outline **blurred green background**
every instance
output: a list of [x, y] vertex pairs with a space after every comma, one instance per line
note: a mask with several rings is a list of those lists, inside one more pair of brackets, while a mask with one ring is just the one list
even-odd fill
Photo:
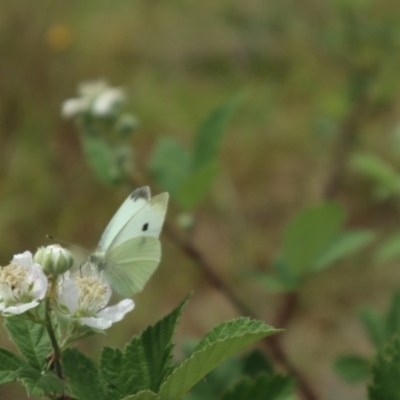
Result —
[[[332, 197], [344, 204], [350, 216], [348, 227], [376, 229], [382, 239], [399, 228], [398, 199], [392, 195], [376, 201], [371, 182], [348, 166], [354, 150], [374, 153], [397, 170], [400, 166], [399, 108], [400, 104], [400, 4], [394, 1], [353, 0], [297, 1], [228, 0], [192, 2], [178, 0], [94, 1], [32, 1], [17, 0], [0, 2], [0, 263], [5, 266], [14, 254], [47, 244], [46, 233], [93, 250], [107, 222], [132, 188], [109, 188], [97, 183], [83, 161], [75, 124], [60, 117], [60, 104], [67, 98], [74, 97], [79, 82], [105, 77], [112, 85], [124, 87], [129, 97], [128, 109], [140, 119], [140, 128], [131, 139], [137, 165], [145, 170], [155, 141], [166, 134], [190, 146], [195, 128], [208, 112], [236, 94], [245, 92], [245, 99], [229, 125], [220, 156], [222, 170], [209, 196], [197, 212], [193, 241], [217, 270], [266, 323], [272, 323], [282, 295], [269, 294], [261, 285], [240, 275], [246, 271], [268, 271], [281, 245], [284, 226], [303, 207], [324, 200], [333, 170], [343, 170]], [[333, 374], [331, 364], [338, 355], [351, 351], [370, 356], [374, 353], [356, 316], [361, 305], [372, 305], [385, 311], [393, 291], [400, 286], [398, 262], [376, 263], [370, 250], [308, 280], [300, 293], [300, 302], [282, 340], [293, 363], [304, 372], [323, 399], [365, 399], [367, 390], [361, 386], [349, 386]], [[191, 289], [195, 292], [182, 320], [177, 340], [202, 335], [217, 323], [238, 315], [232, 305], [204, 279], [200, 272], [164, 234], [162, 264], [142, 294], [136, 296], [136, 309], [122, 322], [109, 329], [106, 336], [81, 342], [81, 349], [97, 356], [101, 344], [119, 346], [170, 311]], [[1, 397], [24, 399], [25, 394], [12, 384], [0, 390]], [[179, 210], [172, 205], [167, 216], [173, 223]], [[0, 334], [1, 346], [11, 346], [3, 329]]]

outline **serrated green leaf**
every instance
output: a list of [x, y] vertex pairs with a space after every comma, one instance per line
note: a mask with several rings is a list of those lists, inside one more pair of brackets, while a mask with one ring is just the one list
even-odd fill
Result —
[[100, 365], [100, 370], [99, 379], [104, 391], [110, 398], [115, 399], [120, 399], [127, 395], [123, 390], [123, 387], [125, 383], [122, 378], [121, 371], [123, 367], [123, 361], [122, 363], [123, 354], [121, 350], [107, 347], [104, 347], [101, 354]]
[[338, 358], [335, 362], [333, 366], [334, 371], [344, 380], [349, 383], [356, 383], [366, 381], [369, 377], [371, 370], [371, 362], [366, 358], [354, 355], [345, 355]]
[[63, 381], [51, 373], [43, 373], [33, 368], [29, 367], [21, 367], [17, 372], [17, 377], [18, 381], [22, 382], [26, 389], [29, 395], [34, 396], [53, 395], [51, 396], [57, 397], [64, 393], [65, 385]]
[[400, 376], [400, 342], [399, 337], [395, 337], [379, 351], [377, 357], [373, 365], [372, 370], [373, 379], [372, 384], [368, 387], [369, 400], [400, 400], [400, 394], [399, 386]]
[[210, 113], [200, 125], [197, 131], [195, 140], [193, 166], [193, 170], [196, 170], [216, 160], [218, 154], [222, 139], [226, 130], [227, 125], [235, 110], [243, 100], [243, 96], [236, 96]]
[[85, 158], [88, 165], [92, 172], [99, 181], [105, 184], [110, 185], [115, 184], [118, 180], [118, 170], [115, 164], [114, 154], [112, 150], [105, 140], [101, 139], [101, 138], [88, 135], [82, 135], [82, 146]]
[[400, 258], [400, 233], [397, 233], [391, 237], [384, 242], [377, 251], [375, 255], [375, 258], [378, 263], [382, 263], [390, 261], [396, 259]]
[[42, 370], [46, 364], [46, 359], [51, 351], [51, 344], [46, 330], [44, 326], [27, 320], [16, 317], [11, 317], [6, 319], [4, 324], [9, 334], [11, 339], [16, 345], [21, 355], [25, 357], [29, 365], [38, 370]]
[[317, 259], [334, 239], [338, 234], [346, 218], [346, 214], [342, 206], [336, 203], [330, 202], [304, 210], [297, 215], [289, 224], [284, 234], [283, 243], [283, 258], [292, 272], [297, 276], [301, 276], [309, 272], [314, 265]]
[[397, 291], [393, 296], [391, 302], [387, 317], [386, 326], [386, 330], [389, 337], [395, 334], [400, 334], [400, 291]]
[[338, 262], [352, 255], [368, 245], [374, 240], [376, 236], [374, 232], [365, 230], [361, 231], [347, 231], [339, 234], [333, 241], [317, 259], [313, 268], [314, 271], [320, 271], [328, 268]]
[[254, 379], [244, 378], [240, 381], [230, 390], [225, 393], [221, 398], [221, 400], [242, 400], [246, 399], [257, 400], [295, 400], [294, 387], [294, 382], [292, 378], [279, 375], [272, 375], [262, 374]]
[[22, 367], [27, 365], [26, 363], [16, 355], [4, 348], [0, 348], [0, 386], [6, 383], [15, 381], [17, 377], [17, 370]]
[[104, 393], [100, 384], [98, 370], [94, 362], [76, 349], [66, 349], [62, 355], [62, 362], [64, 373], [67, 379], [67, 383], [72, 393], [76, 398], [84, 400], [95, 400], [104, 399]]
[[178, 366], [168, 377], [161, 387], [159, 394], [163, 400], [174, 400], [178, 399], [182, 396], [201, 379], [209, 372], [222, 362], [240, 350], [262, 338], [280, 332], [260, 321], [253, 321], [246, 318], [240, 318], [229, 322], [218, 325], [200, 341], [191, 357]]
[[387, 339], [387, 335], [386, 326], [385, 322], [383, 318], [378, 312], [371, 308], [365, 307], [360, 311], [359, 316], [366, 330], [370, 340], [372, 344], [378, 347], [382, 345]]
[[123, 400], [161, 400], [158, 394], [155, 393], [151, 391], [145, 390], [147, 391], [142, 391], [134, 395], [129, 396], [124, 398]]
[[177, 199], [182, 208], [191, 209], [198, 205], [206, 196], [219, 171], [219, 168], [217, 162], [211, 162], [199, 168], [191, 174], [182, 182], [177, 191]]
[[172, 340], [179, 318], [188, 300], [187, 296], [184, 301], [172, 312], [156, 324], [143, 331], [139, 337], [134, 337], [126, 347], [124, 353], [108, 348], [104, 348], [100, 362], [101, 368], [100, 370], [108, 382], [118, 389], [118, 393], [113, 392], [114, 399], [118, 399], [147, 390], [158, 392], [160, 385], [170, 373], [172, 369], [172, 351], [173, 347]]
[[156, 144], [149, 163], [149, 168], [159, 187], [170, 192], [172, 196], [176, 196], [178, 188], [187, 177], [189, 175], [191, 168], [191, 156], [186, 148], [174, 139], [167, 137], [160, 139]]

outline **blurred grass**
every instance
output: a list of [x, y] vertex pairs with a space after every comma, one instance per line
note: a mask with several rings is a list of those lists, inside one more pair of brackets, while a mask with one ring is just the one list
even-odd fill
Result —
[[[45, 244], [48, 233], [90, 249], [94, 248], [104, 227], [128, 191], [105, 188], [96, 183], [84, 164], [73, 124], [60, 119], [60, 103], [74, 94], [79, 81], [104, 78], [114, 85], [124, 85], [130, 96], [130, 108], [141, 119], [141, 128], [132, 140], [138, 164], [145, 167], [155, 140], [166, 132], [189, 144], [196, 124], [214, 107], [234, 94], [247, 91], [247, 100], [231, 123], [221, 156], [224, 169], [206, 204], [198, 213], [198, 226], [194, 239], [223, 277], [234, 281], [242, 296], [270, 323], [279, 297], [267, 295], [262, 288], [238, 279], [235, 274], [247, 269], [266, 269], [279, 248], [285, 223], [305, 204], [317, 202], [321, 197], [330, 166], [332, 148], [344, 122], [361, 96], [368, 98], [368, 107], [362, 118], [356, 147], [372, 151], [399, 166], [399, 160], [391, 152], [394, 130], [398, 125], [399, 87], [400, 5], [392, 1], [296, 1], [228, 0], [195, 2], [146, 0], [109, 2], [103, 1], [67, 2], [14, 0], [0, 3], [0, 233], [0, 262], [5, 265], [13, 254]], [[366, 397], [362, 390], [347, 387], [331, 374], [330, 364], [335, 356], [355, 347], [367, 353], [370, 349], [355, 318], [355, 311], [364, 303], [385, 307], [392, 291], [399, 286], [400, 274], [396, 265], [375, 266], [368, 255], [361, 256], [342, 266], [312, 279], [302, 291], [300, 309], [285, 335], [285, 341], [294, 360], [313, 381], [324, 399]], [[133, 334], [164, 315], [192, 288], [195, 294], [184, 316], [179, 338], [202, 333], [218, 322], [234, 316], [235, 312], [220, 295], [209, 288], [193, 265], [164, 237], [164, 259], [157, 273], [137, 300], [137, 307], [130, 317], [112, 329], [107, 337], [85, 342], [81, 345], [96, 354], [98, 342], [122, 345]], [[351, 227], [372, 227], [384, 232], [396, 230], [399, 222], [391, 203], [376, 206], [370, 199], [368, 185], [356, 175], [347, 174], [338, 197], [350, 209]], [[1, 345], [10, 346], [2, 330]]]

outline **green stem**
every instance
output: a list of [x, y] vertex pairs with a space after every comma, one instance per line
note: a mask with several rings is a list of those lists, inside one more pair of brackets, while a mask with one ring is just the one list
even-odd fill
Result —
[[61, 363], [61, 352], [55, 333], [52, 322], [51, 315], [51, 301], [55, 288], [55, 282], [52, 282], [48, 297], [46, 299], [46, 304], [45, 317], [46, 327], [51, 343], [53, 350], [53, 361], [55, 368], [57, 376], [61, 379], [63, 379], [63, 375]]

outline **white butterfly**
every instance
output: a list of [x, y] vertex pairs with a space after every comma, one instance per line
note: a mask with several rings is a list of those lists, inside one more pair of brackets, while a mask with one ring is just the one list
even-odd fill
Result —
[[129, 297], [141, 291], [146, 283], [157, 268], [161, 258], [161, 245], [158, 239], [164, 222], [169, 196], [166, 192], [151, 198], [149, 187], [145, 186], [132, 192], [118, 210], [107, 226], [101, 238], [96, 251], [90, 255], [87, 264], [90, 269], [94, 268], [110, 284], [113, 289], [122, 295]]

